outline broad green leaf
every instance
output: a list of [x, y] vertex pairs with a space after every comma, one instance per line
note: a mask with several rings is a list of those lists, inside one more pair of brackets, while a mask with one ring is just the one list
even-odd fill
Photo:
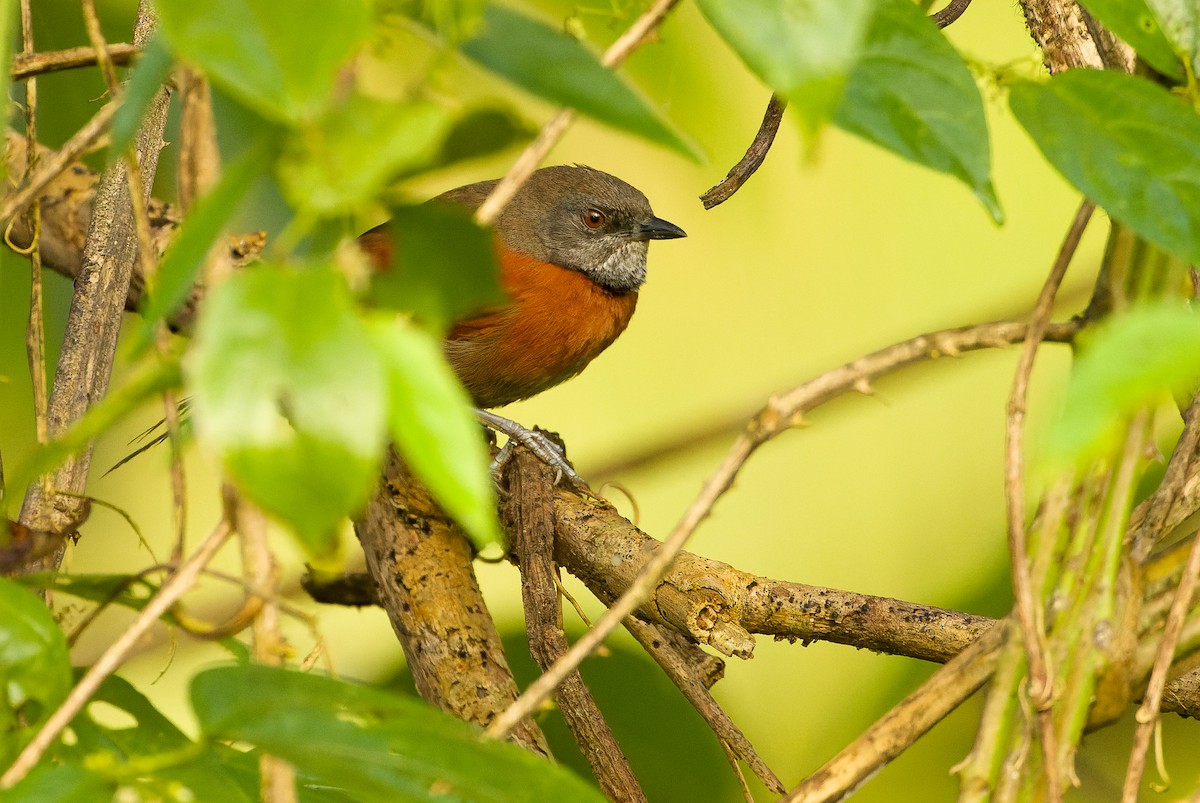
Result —
[[275, 136], [264, 133], [234, 160], [225, 166], [216, 184], [198, 200], [176, 236], [167, 249], [148, 289], [148, 299], [142, 310], [142, 323], [137, 344], [133, 348], [135, 353], [151, 345], [158, 323], [166, 319], [187, 297], [224, 227], [231, 219], [249, 190], [269, 169], [271, 153], [276, 141]]
[[1200, 315], [1178, 304], [1158, 304], [1135, 308], [1102, 324], [1081, 353], [1073, 369], [1062, 419], [1053, 434], [1049, 449], [1051, 456], [1069, 460], [1090, 456], [1106, 444], [1125, 418], [1141, 407], [1159, 402], [1169, 391], [1194, 390], [1200, 379]]
[[1178, 54], [1190, 64], [1194, 75], [1200, 72], [1200, 8], [1194, 0], [1145, 0], [1146, 4], [1153, 12], [1162, 32]]
[[109, 148], [113, 159], [119, 158], [130, 146], [147, 109], [169, 75], [173, 64], [173, 59], [163, 42], [161, 34], [155, 34], [147, 44], [137, 60], [121, 95], [121, 104], [113, 118]]
[[790, 106], [799, 116], [806, 137], [811, 140], [837, 109], [845, 85], [861, 55], [875, 7], [873, 0], [698, 0], [699, 7], [717, 31], [748, 67], [776, 92], [790, 101]]
[[389, 425], [391, 436], [416, 477], [426, 485], [445, 511], [459, 523], [479, 549], [500, 539], [488, 455], [482, 431], [472, 412], [468, 396], [446, 362], [439, 341], [429, 334], [401, 320], [382, 318], [372, 323], [372, 333], [376, 347], [386, 367], [389, 385]]
[[571, 107], [602, 122], [661, 144], [695, 160], [699, 153], [655, 109], [617, 75], [604, 67], [588, 48], [564, 32], [504, 7], [492, 5], [485, 11], [483, 29], [460, 46], [462, 52], [480, 65], [533, 94], [555, 103]]
[[1150, 5], [1146, 0], [1086, 0], [1083, 4], [1101, 23], [1135, 49], [1139, 56], [1162, 74], [1178, 79], [1184, 78], [1179, 58], [1166, 38]]
[[375, 197], [387, 182], [401, 172], [423, 166], [433, 161], [441, 146], [441, 139], [448, 126], [448, 113], [438, 105], [422, 101], [406, 103], [387, 102], [356, 94], [330, 109], [318, 120], [300, 129], [291, 139], [278, 166], [280, 183], [290, 203], [296, 208], [323, 215], [356, 210]]
[[981, 96], [966, 63], [919, 7], [908, 0], [882, 0], [872, 21], [860, 59], [852, 72], [834, 119], [837, 125], [905, 158], [960, 179], [978, 196], [998, 224], [1003, 217], [991, 179], [988, 133]]
[[537, 130], [508, 108], [489, 106], [469, 110], [461, 117], [455, 120], [444, 138], [436, 161], [437, 165], [448, 165], [456, 162], [488, 155], [525, 142], [536, 134]]
[[1089, 198], [1146, 239], [1193, 263], [1200, 260], [1200, 116], [1176, 97], [1143, 78], [1115, 72], [1080, 69], [1067, 71], [1042, 84], [1023, 82], [1011, 87], [1010, 107], [1051, 164]]
[[391, 267], [372, 275], [367, 297], [372, 304], [411, 312], [424, 323], [440, 331], [487, 305], [501, 303], [507, 300], [500, 286], [492, 233], [474, 223], [469, 211], [458, 206], [435, 201], [418, 206], [397, 208], [387, 226], [394, 247]]
[[604, 800], [596, 789], [565, 770], [507, 742], [483, 739], [477, 729], [417, 700], [316, 675], [253, 665], [206, 670], [194, 678], [191, 689], [192, 702], [203, 733], [210, 739], [243, 741], [307, 769], [313, 777], [360, 800], [414, 801], [460, 801], [508, 803], [563, 801], [578, 803]]
[[[92, 701], [71, 722], [73, 741], [56, 745], [54, 757], [65, 763], [83, 763], [91, 769], [108, 773], [130, 786], [136, 785], [143, 799], [214, 801], [233, 803], [250, 802], [259, 799], [254, 757], [217, 744], [196, 744], [155, 707], [153, 703], [132, 685], [120, 677], [110, 675], [92, 697]], [[147, 770], [134, 776], [128, 771], [130, 764], [146, 764]], [[125, 716], [114, 721], [113, 708]]]
[[173, 53], [199, 66], [213, 82], [265, 116], [280, 122], [295, 123], [315, 117], [323, 109], [334, 89], [339, 69], [364, 40], [370, 29], [371, 12], [367, 0], [290, 0], [284, 4], [275, 0], [157, 0], [156, 7], [164, 34]]
[[344, 278], [330, 268], [314, 267], [298, 271], [266, 264], [239, 271], [210, 293], [198, 324], [189, 375], [194, 394], [192, 407], [198, 439], [214, 448], [241, 489], [254, 501], [292, 526], [309, 555], [322, 560], [333, 556], [338, 543], [336, 524], [364, 504], [373, 486], [384, 445], [386, 379], [368, 331], [358, 318]]
[[4, 578], [0, 578], [0, 763], [6, 766], [37, 729], [65, 698], [72, 685], [71, 671], [65, 638], [43, 601], [30, 591]]
[[93, 803], [112, 800], [117, 788], [116, 783], [79, 765], [59, 765], [43, 763], [35, 767], [28, 776], [5, 792], [4, 799], [16, 803]]

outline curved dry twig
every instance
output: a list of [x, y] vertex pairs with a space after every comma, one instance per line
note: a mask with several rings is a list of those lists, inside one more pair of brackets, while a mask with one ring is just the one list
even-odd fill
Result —
[[959, 19], [969, 6], [972, 0], [951, 0], [945, 7], [930, 15], [930, 17], [938, 27], [944, 29]]
[[741, 160], [732, 167], [723, 179], [700, 196], [705, 209], [711, 209], [732, 197], [741, 187], [760, 167], [771, 147], [778, 131], [788, 101], [773, 93], [770, 99], [759, 128], [753, 140]]

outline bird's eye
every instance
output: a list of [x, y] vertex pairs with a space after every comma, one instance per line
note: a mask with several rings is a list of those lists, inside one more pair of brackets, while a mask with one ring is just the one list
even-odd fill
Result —
[[604, 225], [606, 221], [606, 216], [600, 211], [591, 207], [583, 213], [583, 222], [588, 228], [597, 229]]

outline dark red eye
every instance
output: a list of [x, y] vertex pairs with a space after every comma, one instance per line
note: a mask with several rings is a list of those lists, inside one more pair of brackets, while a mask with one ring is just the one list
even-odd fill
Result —
[[604, 225], [606, 221], [606, 216], [601, 212], [593, 208], [586, 211], [583, 215], [583, 221], [586, 226], [593, 229], [597, 229]]

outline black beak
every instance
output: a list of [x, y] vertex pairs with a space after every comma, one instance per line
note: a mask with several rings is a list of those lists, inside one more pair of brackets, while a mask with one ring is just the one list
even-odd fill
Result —
[[682, 238], [688, 236], [681, 228], [665, 220], [653, 216], [649, 221], [641, 225], [634, 231], [633, 239], [642, 241], [651, 240]]

